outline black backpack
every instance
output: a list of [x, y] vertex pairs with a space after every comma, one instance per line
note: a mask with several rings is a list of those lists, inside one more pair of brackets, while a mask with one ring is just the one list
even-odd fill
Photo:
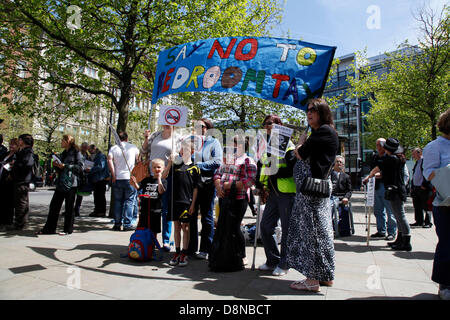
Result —
[[38, 155], [33, 153], [33, 157], [34, 161], [32, 168], [32, 180], [35, 181], [37, 177], [41, 177], [40, 166], [39, 161], [39, 157]]

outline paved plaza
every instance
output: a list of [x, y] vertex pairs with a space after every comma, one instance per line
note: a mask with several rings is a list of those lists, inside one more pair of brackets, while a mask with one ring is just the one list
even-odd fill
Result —
[[[93, 209], [93, 196], [84, 198], [80, 217], [76, 217], [74, 231], [71, 236], [47, 235], [35, 236], [34, 232], [44, 225], [48, 211], [48, 207], [53, 191], [44, 189], [30, 193], [30, 224], [21, 232], [0, 232], [0, 299], [9, 300], [21, 299], [92, 300], [133, 300], [140, 299], [163, 300], [293, 300], [346, 300], [403, 299], [438, 300], [438, 285], [431, 280], [432, 265], [437, 238], [434, 228], [428, 229], [418, 228], [412, 229], [412, 252], [396, 252], [387, 247], [385, 240], [371, 240], [370, 245], [366, 244], [366, 221], [362, 193], [354, 193], [353, 200], [355, 235], [335, 240], [336, 260], [335, 283], [333, 287], [322, 287], [320, 293], [301, 292], [290, 289], [288, 284], [305, 277], [291, 269], [286, 276], [276, 277], [266, 272], [251, 269], [254, 246], [248, 242], [246, 251], [249, 262], [244, 271], [229, 273], [213, 273], [208, 270], [207, 261], [191, 258], [187, 267], [172, 267], [168, 264], [171, 254], [165, 254], [162, 260], [140, 263], [124, 258], [131, 232], [112, 232], [111, 218], [92, 218], [87, 216]], [[256, 267], [265, 262], [264, 250], [259, 243], [256, 252]], [[414, 222], [411, 199], [409, 197], [406, 206], [408, 222]], [[243, 222], [250, 223], [256, 220], [248, 210]], [[376, 232], [375, 220], [372, 215], [370, 233]], [[60, 219], [61, 228], [64, 219]]]

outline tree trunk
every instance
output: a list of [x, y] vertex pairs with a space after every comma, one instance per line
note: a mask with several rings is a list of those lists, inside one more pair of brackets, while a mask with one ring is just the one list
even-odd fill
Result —
[[132, 88], [132, 73], [128, 69], [124, 71], [124, 76], [121, 80], [119, 84], [120, 92], [120, 98], [116, 105], [117, 110], [119, 116], [117, 126], [117, 133], [122, 131], [126, 131], [128, 121], [129, 107], [129, 103], [131, 98]]
[[125, 103], [119, 103], [117, 106], [118, 114], [119, 116], [117, 125], [116, 129], [117, 133], [124, 131], [126, 131], [127, 124], [128, 120], [128, 102], [123, 102]]
[[435, 140], [437, 137], [436, 118], [436, 116], [434, 112], [431, 112], [430, 117], [431, 122], [431, 126], [432, 140]]
[[128, 107], [131, 95], [128, 93], [132, 90], [130, 90], [130, 85], [128, 88], [120, 92], [122, 93], [120, 99], [116, 105], [119, 117], [116, 129], [118, 133], [122, 131], [126, 131], [128, 120], [129, 109]]
[[52, 139], [53, 134], [55, 130], [51, 130], [48, 134], [47, 136], [47, 140], [46, 153], [49, 154], [53, 152], [51, 145]]

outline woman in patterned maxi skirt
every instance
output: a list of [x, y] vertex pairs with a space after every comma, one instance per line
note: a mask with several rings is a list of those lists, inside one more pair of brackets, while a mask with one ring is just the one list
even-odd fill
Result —
[[[293, 268], [306, 276], [305, 280], [294, 282], [289, 286], [293, 289], [316, 292], [320, 292], [320, 285], [331, 286], [334, 279], [335, 263], [335, 256], [330, 202], [330, 198], [321, 198], [304, 195], [300, 190], [305, 178], [312, 177], [321, 179], [325, 178], [335, 159], [339, 144], [338, 138], [333, 126], [331, 112], [326, 102], [322, 99], [313, 99], [308, 105], [308, 122], [312, 129], [311, 135], [301, 146], [296, 149], [297, 162], [294, 168], [294, 177], [297, 192], [291, 214], [287, 239], [287, 263], [289, 268]], [[331, 190], [331, 180], [329, 182]]]

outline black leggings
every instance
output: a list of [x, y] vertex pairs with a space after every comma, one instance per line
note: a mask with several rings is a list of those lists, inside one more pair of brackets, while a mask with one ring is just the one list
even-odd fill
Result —
[[66, 192], [66, 193], [55, 190], [55, 192], [50, 203], [49, 214], [45, 225], [42, 231], [49, 234], [56, 233], [57, 224], [59, 215], [62, 205], [63, 201], [65, 201], [65, 206], [64, 227], [63, 232], [70, 234], [73, 232], [74, 216], [74, 211], [73, 211], [75, 199], [76, 192], [77, 188], [75, 187]]

